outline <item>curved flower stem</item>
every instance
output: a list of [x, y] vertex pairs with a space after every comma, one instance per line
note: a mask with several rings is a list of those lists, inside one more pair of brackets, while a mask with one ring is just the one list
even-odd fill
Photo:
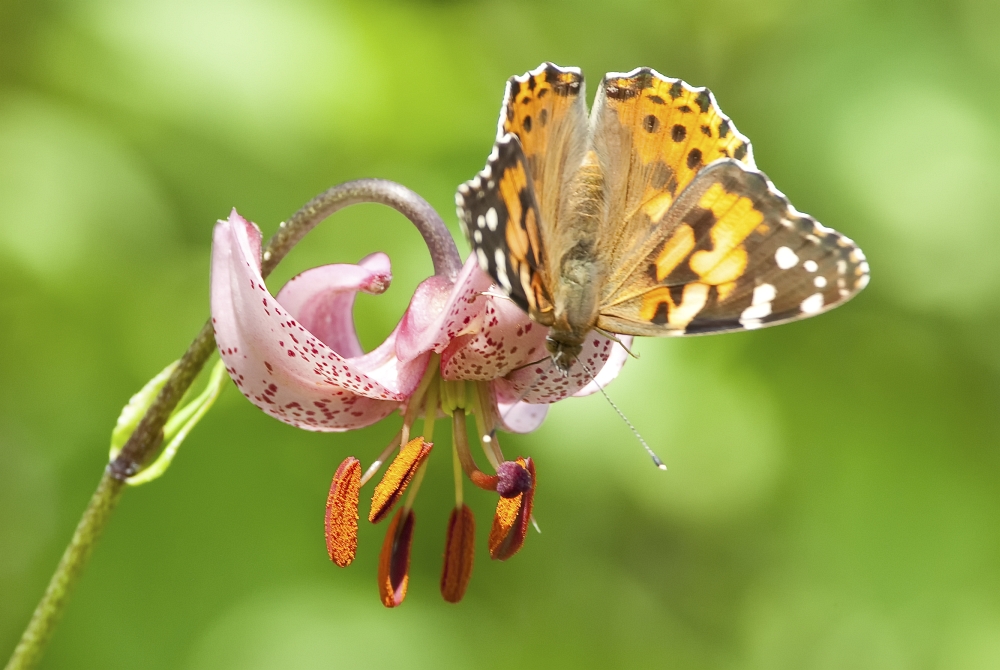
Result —
[[[26, 670], [36, 666], [61, 616], [94, 546], [124, 490], [125, 480], [140, 471], [161, 444], [164, 425], [215, 349], [214, 330], [210, 319], [198, 334], [116, 458], [108, 465], [45, 592], [7, 665], [5, 670]], [[455, 243], [440, 216], [423, 198], [405, 187], [387, 180], [365, 179], [339, 185], [312, 199], [273, 235], [263, 252], [261, 275], [266, 277], [303, 236], [331, 214], [349, 205], [361, 203], [382, 203], [404, 214], [418, 229], [429, 247], [436, 275], [456, 276], [462, 263]]]
[[451, 234], [437, 212], [421, 197], [409, 189], [390, 181], [378, 179], [363, 179], [345, 183], [331, 188], [311, 200], [282, 225], [272, 238], [263, 254], [262, 274], [265, 278], [277, 264], [302, 237], [325, 218], [347, 206], [360, 203], [380, 203], [392, 207], [407, 217], [417, 227], [430, 251], [435, 274], [450, 277], [456, 276], [462, 267], [462, 261]]

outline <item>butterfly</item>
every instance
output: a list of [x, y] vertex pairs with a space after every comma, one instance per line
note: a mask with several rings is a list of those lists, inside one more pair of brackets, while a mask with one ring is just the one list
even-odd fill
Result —
[[678, 336], [749, 330], [809, 317], [844, 303], [868, 284], [870, 268], [862, 251], [850, 239], [796, 210], [755, 165], [750, 142], [720, 110], [711, 92], [641, 67], [627, 73], [608, 73], [601, 82], [588, 118], [581, 70], [547, 63], [507, 83], [495, 144], [484, 169], [457, 189], [456, 204], [460, 223], [479, 264], [520, 308], [549, 330], [546, 345], [555, 365], [565, 373], [572, 367], [590, 330], [615, 335]]

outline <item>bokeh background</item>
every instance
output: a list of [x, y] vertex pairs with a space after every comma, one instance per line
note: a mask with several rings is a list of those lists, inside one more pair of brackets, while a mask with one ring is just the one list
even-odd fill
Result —
[[[206, 317], [211, 228], [235, 206], [269, 233], [312, 195], [345, 179], [375, 176], [399, 180], [435, 204], [458, 236], [452, 201], [455, 186], [481, 168], [490, 149], [505, 80], [546, 60], [582, 67], [593, 88], [604, 72], [644, 65], [713, 89], [723, 109], [753, 141], [758, 163], [798, 207], [857, 240], [871, 260], [873, 282], [854, 302], [816, 319], [759, 332], [685, 340], [646, 340], [609, 391], [671, 467], [660, 473], [600, 396], [560, 403], [536, 434], [503, 438], [507, 452], [533, 455], [540, 475], [535, 511], [542, 528], [509, 563], [492, 563], [484, 546], [493, 498], [465, 487], [481, 527], [474, 578], [461, 606], [443, 603], [437, 585], [452, 490], [447, 452], [434, 456], [420, 497], [409, 596], [398, 611], [381, 607], [374, 578], [383, 529], [363, 525], [358, 561], [344, 571], [326, 558], [321, 525], [330, 476], [346, 454], [370, 461], [396, 430], [398, 417], [362, 432], [312, 435], [268, 419], [231, 387], [186, 443], [166, 478], [125, 494], [42, 665], [46, 668], [214, 669], [663, 667], [689, 669], [983, 669], [1000, 667], [1000, 92], [1000, 5], [992, 1], [880, 3], [791, 0], [439, 1], [199, 0], [0, 1], [0, 659], [12, 650], [106, 462], [109, 431], [128, 396], [183, 351]], [[415, 230], [393, 211], [364, 205], [336, 215], [299, 246], [269, 282], [273, 289], [302, 269], [386, 250], [395, 262], [395, 281], [386, 296], [360, 298], [356, 312], [363, 341], [371, 348], [390, 331], [431, 262]]]

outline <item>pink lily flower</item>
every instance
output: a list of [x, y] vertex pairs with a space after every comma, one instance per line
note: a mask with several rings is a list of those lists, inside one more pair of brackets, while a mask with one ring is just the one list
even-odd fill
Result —
[[[540, 426], [550, 404], [573, 395], [587, 395], [614, 379], [628, 355], [622, 346], [595, 333], [580, 355], [594, 379], [579, 367], [565, 376], [552, 365], [544, 346], [546, 331], [500, 293], [471, 257], [456, 274], [440, 271], [420, 284], [397, 327], [378, 348], [364, 353], [356, 334], [351, 313], [357, 292], [380, 294], [390, 285], [389, 257], [377, 252], [352, 265], [340, 264], [312, 268], [293, 278], [273, 297], [261, 276], [261, 232], [234, 211], [214, 230], [211, 281], [212, 314], [218, 348], [233, 382], [252, 403], [276, 419], [307, 430], [334, 432], [366, 427], [399, 410], [404, 416], [400, 433], [362, 476], [359, 460], [349, 456], [335, 474], [325, 515], [330, 559], [344, 567], [353, 560], [356, 547], [359, 489], [398, 448], [398, 453], [375, 490], [369, 519], [375, 523], [387, 517], [410, 483], [410, 495], [392, 520], [380, 560], [379, 579], [383, 604], [400, 605], [406, 593], [410, 545], [415, 517], [411, 507], [431, 449], [434, 420], [445, 415], [452, 420], [457, 505], [450, 519], [441, 589], [445, 599], [456, 603], [464, 593], [472, 569], [474, 518], [463, 502], [461, 470], [475, 485], [501, 494], [489, 540], [492, 558], [504, 560], [520, 550], [531, 515], [536, 470], [531, 459], [504, 460], [495, 431], [528, 432]], [[466, 420], [471, 415], [479, 442], [496, 475], [479, 470], [469, 448]], [[423, 436], [411, 439], [412, 426], [423, 415]]]

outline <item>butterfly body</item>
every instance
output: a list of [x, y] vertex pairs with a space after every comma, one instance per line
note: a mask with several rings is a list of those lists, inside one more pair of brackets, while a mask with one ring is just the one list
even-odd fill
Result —
[[868, 263], [854, 242], [796, 210], [755, 165], [749, 142], [718, 108], [711, 93], [662, 76], [647, 68], [604, 76], [588, 122], [580, 70], [547, 64], [508, 82], [495, 145], [484, 170], [459, 188], [456, 200], [460, 221], [482, 269], [535, 321], [549, 328], [547, 347], [557, 368], [568, 372], [592, 329], [624, 335], [678, 336], [753, 329], [817, 314], [846, 301], [868, 283]]

